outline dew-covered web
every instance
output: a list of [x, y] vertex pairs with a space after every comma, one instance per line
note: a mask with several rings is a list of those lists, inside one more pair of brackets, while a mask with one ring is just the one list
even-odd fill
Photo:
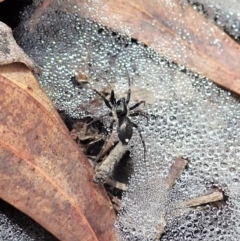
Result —
[[239, 39], [240, 31], [240, 2], [237, 0], [216, 0], [212, 1], [208, 0], [189, 0], [190, 3], [193, 4], [194, 8], [205, 15], [206, 16], [213, 21], [220, 27], [228, 32], [229, 34], [237, 39]]
[[1, 229], [0, 236], [0, 240], [1, 240], [8, 241], [6, 240], [13, 241], [34, 241], [34, 239], [28, 236], [27, 232], [17, 225], [12, 223], [11, 221], [5, 214], [1, 213], [0, 216], [1, 221], [0, 226], [0, 231]]
[[[89, 77], [91, 85], [100, 91], [108, 87], [105, 78], [114, 89], [118, 97], [126, 95], [127, 89], [127, 70], [131, 78], [132, 96], [132, 103], [141, 100], [146, 100], [146, 105], [141, 107], [149, 116], [148, 123], [144, 117], [134, 117], [133, 121], [138, 124], [146, 144], [147, 153], [146, 164], [143, 159], [143, 146], [136, 130], [129, 144], [132, 157], [135, 161], [135, 172], [131, 178], [129, 188], [123, 195], [123, 205], [118, 215], [118, 219], [115, 225], [119, 240], [151, 240], [160, 225], [167, 221], [166, 231], [161, 240], [237, 240], [240, 235], [239, 224], [240, 224], [239, 205], [240, 192], [239, 185], [240, 161], [240, 103], [230, 92], [223, 90], [207, 79], [189, 71], [172, 63], [150, 49], [128, 37], [116, 33], [96, 23], [65, 13], [49, 8], [40, 19], [35, 33], [18, 37], [23, 49], [43, 68], [43, 73], [39, 80], [41, 85], [50, 97], [58, 109], [63, 110], [72, 117], [79, 118], [89, 115], [97, 117], [107, 112], [107, 108], [103, 105], [93, 108], [90, 103], [96, 96], [90, 89], [84, 88], [80, 89], [71, 83], [71, 78], [79, 73], [84, 73]], [[183, 209], [182, 201], [207, 193], [212, 186], [221, 189], [228, 197], [227, 203], [217, 208], [208, 206], [202, 209], [195, 209], [178, 216], [178, 208]], [[170, 167], [173, 163], [176, 156], [181, 156], [189, 161], [188, 167], [183, 173], [172, 190], [168, 192], [164, 189], [163, 179], [167, 176]], [[104, 124], [108, 124], [110, 119], [106, 118]]]
[[57, 239], [55, 238], [38, 224], [36, 223], [30, 218], [13, 207], [6, 203], [2, 200], [0, 200], [0, 240], [3, 241], [33, 241], [37, 240], [48, 241], [56, 241]]

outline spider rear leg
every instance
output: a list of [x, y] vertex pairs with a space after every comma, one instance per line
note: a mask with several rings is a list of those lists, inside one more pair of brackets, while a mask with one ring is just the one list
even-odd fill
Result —
[[148, 119], [148, 114], [141, 110], [135, 110], [135, 111], [129, 114], [129, 116], [140, 116], [138, 115], [145, 117], [147, 121], [148, 124], [149, 117]]
[[[108, 112], [110, 113], [107, 113], [98, 117], [92, 118], [93, 119], [88, 122], [84, 124], [83, 129], [84, 135], [88, 134], [87, 133], [88, 128], [97, 122], [101, 123], [103, 122], [102, 119], [106, 116], [112, 116], [112, 112]], [[107, 131], [102, 131], [105, 132]]]
[[87, 126], [92, 124], [97, 121], [101, 121], [102, 118], [108, 116], [112, 116], [112, 112], [110, 112], [105, 114], [104, 114], [98, 117], [94, 117], [94, 119], [89, 122], [85, 124]]
[[142, 135], [140, 130], [137, 124], [136, 124], [132, 122], [133, 127], [136, 128], [141, 139], [143, 145], [144, 151], [144, 160], [146, 164], [146, 147], [145, 142]]

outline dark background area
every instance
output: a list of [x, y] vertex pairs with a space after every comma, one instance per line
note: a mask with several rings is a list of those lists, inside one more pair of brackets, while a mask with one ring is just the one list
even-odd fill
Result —
[[0, 3], [0, 21], [3, 22], [13, 29], [14, 28], [17, 26], [20, 20], [21, 16], [21, 11], [26, 7], [32, 3], [32, 0], [5, 0], [4, 2]]

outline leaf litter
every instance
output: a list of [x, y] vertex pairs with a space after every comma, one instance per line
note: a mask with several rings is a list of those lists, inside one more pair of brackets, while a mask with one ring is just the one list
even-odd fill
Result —
[[[142, 128], [143, 133], [148, 149], [148, 171], [142, 166], [142, 149], [138, 137], [134, 135], [130, 147], [131, 155], [135, 161], [134, 166], [135, 173], [131, 177], [130, 184], [127, 191], [123, 193], [123, 206], [119, 213], [119, 218], [116, 225], [118, 231], [119, 239], [128, 240], [135, 238], [142, 240], [152, 240], [158, 229], [164, 223], [163, 218], [168, 222], [162, 240], [167, 240], [177, 236], [180, 241], [191, 234], [192, 241], [203, 237], [209, 240], [215, 240], [221, 226], [223, 238], [231, 236], [232, 240], [238, 237], [235, 221], [240, 218], [235, 216], [231, 210], [238, 210], [237, 201], [239, 196], [236, 187], [238, 181], [237, 174], [238, 166], [237, 162], [239, 150], [238, 140], [236, 131], [239, 127], [239, 102], [232, 94], [221, 89], [205, 78], [195, 74], [182, 66], [178, 66], [140, 44], [136, 44], [132, 39], [120, 34], [113, 34], [111, 30], [88, 20], [58, 12], [56, 17], [64, 23], [65, 31], [56, 30], [54, 23], [50, 26], [43, 22], [37, 26], [37, 37], [44, 42], [34, 42], [37, 46], [48, 54], [42, 59], [38, 58], [36, 51], [25, 47], [29, 54], [45, 69], [40, 82], [59, 109], [64, 111], [73, 118], [88, 117], [87, 108], [81, 110], [82, 101], [91, 102], [95, 97], [91, 91], [80, 91], [71, 84], [70, 80], [84, 64], [84, 59], [90, 51], [92, 57], [89, 62], [91, 78], [100, 90], [106, 87], [105, 81], [100, 80], [103, 74], [113, 85], [120, 81], [117, 90], [120, 93], [126, 89], [126, 77], [124, 73], [124, 65], [128, 67], [130, 74], [133, 78], [133, 84], [152, 93], [155, 98], [155, 102], [145, 108], [151, 117], [148, 124], [140, 118], [136, 119]], [[184, 200], [194, 198], [205, 193], [207, 196], [213, 187], [224, 191], [231, 203], [224, 202], [217, 208], [213, 205], [207, 205], [202, 209], [193, 210], [175, 219], [174, 213]], [[189, 161], [188, 168], [184, 171], [176, 182], [173, 190], [166, 192], [163, 181], [167, 176], [175, 157], [180, 155]], [[95, 118], [104, 113], [106, 109], [97, 107], [91, 116]], [[49, 41], [45, 34], [53, 29], [57, 34]], [[53, 14], [49, 8], [45, 13], [45, 19]], [[192, 230], [189, 219], [197, 223]], [[110, 120], [103, 120], [104, 127], [108, 126]], [[217, 214], [217, 221], [210, 220]], [[223, 224], [226, 216], [228, 225]], [[198, 223], [195, 219], [200, 216]], [[228, 185], [235, 182], [236, 185]], [[208, 230], [202, 234], [203, 230]]]

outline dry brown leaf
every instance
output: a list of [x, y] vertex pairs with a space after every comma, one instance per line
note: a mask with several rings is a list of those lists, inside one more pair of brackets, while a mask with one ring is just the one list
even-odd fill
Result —
[[21, 62], [27, 65], [29, 69], [35, 72], [35, 73], [39, 73], [40, 71], [39, 67], [35, 64], [33, 60], [31, 60], [17, 44], [14, 38], [13, 37], [11, 28], [10, 28], [5, 24], [1, 22], [0, 23], [0, 65], [3, 65], [12, 63], [17, 62]]
[[[115, 31], [126, 34], [131, 33], [131, 37], [135, 38], [153, 48], [165, 56], [179, 64], [187, 67], [196, 72], [200, 73], [214, 81], [216, 83], [237, 93], [240, 93], [240, 46], [226, 34], [212, 23], [204, 18], [204, 16], [195, 11], [191, 6], [187, 6], [183, 7], [178, 0], [171, 0], [171, 4], [167, 1], [151, 0], [147, 1], [143, 0], [117, 0], [113, 1], [105, 0], [99, 0], [92, 3], [87, 0], [80, 1], [72, 0], [61, 5], [61, 10], [70, 11], [76, 11], [73, 5], [77, 5], [79, 10], [78, 14], [82, 17], [91, 19], [111, 28]], [[47, 7], [55, 1], [49, 0], [44, 0], [42, 5], [36, 11], [32, 18], [31, 30], [33, 31], [34, 27]], [[202, 34], [204, 29], [210, 29], [214, 30], [213, 34], [209, 37], [206, 30], [206, 35]], [[179, 32], [189, 34], [187, 37], [183, 34], [179, 36]], [[214, 44], [217, 39], [221, 47], [219, 48], [218, 44]]]
[[0, 66], [0, 136], [0, 184], [1, 190], [0, 197], [31, 217], [61, 240], [96, 241], [116, 241], [113, 225], [116, 216], [103, 186], [92, 183], [93, 172], [89, 162], [71, 138], [52, 104], [41, 90], [31, 72], [22, 63], [15, 63], [10, 65]]

